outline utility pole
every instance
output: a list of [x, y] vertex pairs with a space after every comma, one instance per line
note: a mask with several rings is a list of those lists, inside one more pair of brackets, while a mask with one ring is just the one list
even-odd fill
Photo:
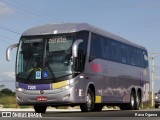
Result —
[[151, 77], [152, 88], [152, 92], [151, 101], [152, 99], [151, 104], [153, 108], [154, 106], [154, 83], [155, 69], [155, 55], [158, 53], [152, 53], [152, 58], [151, 56], [152, 64]]

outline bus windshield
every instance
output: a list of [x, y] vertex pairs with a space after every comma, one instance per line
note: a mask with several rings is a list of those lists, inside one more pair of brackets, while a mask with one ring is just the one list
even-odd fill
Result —
[[66, 35], [60, 35], [45, 37], [22, 37], [20, 41], [19, 46], [17, 57], [17, 67], [16, 74], [18, 78], [23, 79], [29, 80], [42, 79], [52, 79], [66, 76], [72, 74], [72, 58], [71, 60], [72, 53], [71, 55], [73, 40], [74, 42], [74, 36], [72, 35], [68, 35], [64, 34]]

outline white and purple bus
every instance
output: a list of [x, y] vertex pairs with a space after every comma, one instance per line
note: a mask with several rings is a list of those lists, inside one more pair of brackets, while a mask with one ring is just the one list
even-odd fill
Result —
[[10, 60], [10, 50], [18, 46], [16, 61], [16, 97], [18, 105], [33, 105], [36, 112], [43, 113], [46, 111], [47, 106], [57, 107], [58, 106], [74, 106], [79, 105], [82, 112], [97, 111], [101, 111], [104, 105], [114, 105], [118, 106], [123, 110], [136, 110], [140, 108], [141, 104], [149, 100], [149, 91], [150, 81], [148, 61], [148, 56], [146, 48], [131, 42], [125, 39], [85, 23], [67, 23], [63, 24], [52, 24], [35, 27], [25, 31], [20, 38], [19, 43], [9, 46], [6, 52], [7, 60]]

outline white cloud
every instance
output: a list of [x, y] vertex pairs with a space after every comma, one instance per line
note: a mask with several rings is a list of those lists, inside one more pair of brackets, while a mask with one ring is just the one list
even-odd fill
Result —
[[8, 7], [7, 4], [6, 4], [2, 2], [0, 2], [0, 16], [8, 15], [13, 13], [14, 11], [14, 10]]

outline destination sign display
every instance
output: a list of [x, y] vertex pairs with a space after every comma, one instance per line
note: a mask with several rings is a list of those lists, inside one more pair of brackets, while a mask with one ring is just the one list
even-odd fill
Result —
[[25, 38], [24, 43], [29, 43], [42, 42], [43, 40], [44, 39], [37, 38], [33, 39], [26, 39]]
[[59, 37], [54, 37], [49, 39], [48, 43], [63, 43], [67, 41], [65, 40], [67, 40], [65, 36], [57, 36]]

